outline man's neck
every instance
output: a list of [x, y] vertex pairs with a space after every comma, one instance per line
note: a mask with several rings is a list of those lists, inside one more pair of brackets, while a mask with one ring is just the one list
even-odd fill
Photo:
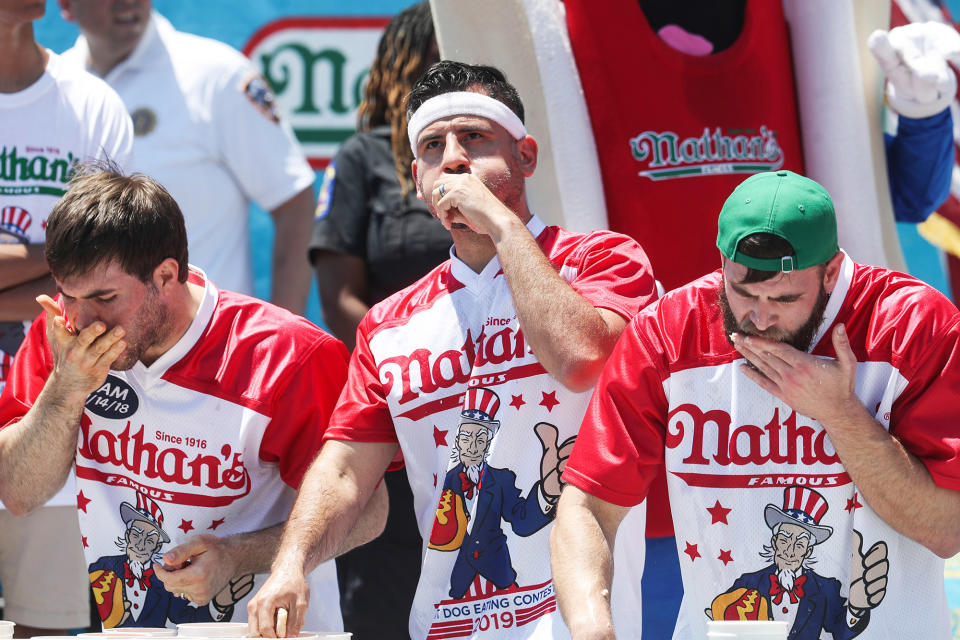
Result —
[[[486, 266], [497, 254], [496, 246], [490, 236], [469, 231], [452, 230], [451, 234], [454, 242], [456, 256], [476, 273], [481, 273]], [[518, 216], [524, 224], [528, 224], [533, 215], [524, 207]]]
[[165, 340], [147, 350], [141, 359], [144, 365], [149, 367], [174, 346], [180, 340], [190, 327], [198, 311], [204, 295], [204, 287], [188, 282], [182, 285], [175, 295], [175, 299], [169, 305], [171, 330]]
[[4, 25], [0, 26], [0, 93], [16, 93], [29, 87], [43, 75], [50, 55], [35, 41], [32, 21], [10, 26]]
[[139, 43], [139, 39], [126, 47], [118, 48], [102, 40], [87, 37], [88, 55], [87, 63], [90, 70], [98, 76], [103, 78], [124, 61], [128, 59]]

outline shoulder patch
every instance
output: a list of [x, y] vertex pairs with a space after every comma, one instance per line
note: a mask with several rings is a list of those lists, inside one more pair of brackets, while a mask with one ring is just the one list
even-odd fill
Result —
[[333, 195], [335, 185], [336, 169], [336, 161], [332, 159], [325, 169], [323, 175], [323, 179], [320, 188], [315, 213], [315, 219], [320, 219], [324, 218], [328, 215]]
[[276, 109], [275, 97], [266, 80], [259, 73], [251, 73], [241, 82], [241, 88], [244, 94], [257, 110], [275, 123], [279, 123], [279, 116]]

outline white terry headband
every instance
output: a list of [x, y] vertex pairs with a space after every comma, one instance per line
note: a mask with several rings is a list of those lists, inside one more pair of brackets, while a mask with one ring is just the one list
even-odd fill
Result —
[[408, 122], [408, 137], [414, 157], [417, 157], [417, 142], [420, 132], [430, 124], [442, 118], [458, 115], [467, 115], [480, 116], [493, 121], [505, 128], [517, 141], [528, 135], [525, 127], [519, 117], [502, 102], [481, 93], [465, 91], [440, 94], [427, 100], [417, 109]]

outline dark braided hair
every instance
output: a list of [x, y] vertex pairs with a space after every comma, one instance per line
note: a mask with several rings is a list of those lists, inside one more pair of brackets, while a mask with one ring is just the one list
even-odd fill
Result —
[[358, 108], [358, 131], [367, 131], [376, 126], [391, 125], [391, 140], [397, 177], [404, 196], [414, 188], [411, 172], [412, 155], [407, 136], [407, 118], [403, 102], [414, 83], [434, 61], [435, 39], [433, 22], [428, 2], [424, 1], [414, 5], [399, 13], [388, 25], [378, 44], [377, 57], [370, 70], [363, 99]]

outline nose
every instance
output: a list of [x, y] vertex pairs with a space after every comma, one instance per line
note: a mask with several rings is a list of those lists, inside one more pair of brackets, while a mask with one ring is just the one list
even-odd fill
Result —
[[84, 329], [100, 319], [97, 313], [88, 305], [82, 303], [82, 300], [72, 305], [65, 305], [65, 315], [70, 322], [77, 331]]
[[444, 142], [444, 147], [442, 168], [445, 173], [469, 173], [469, 157], [455, 132], [448, 133]]
[[759, 331], [764, 331], [776, 324], [778, 320], [778, 316], [765, 306], [761, 304], [749, 312], [749, 319]]

